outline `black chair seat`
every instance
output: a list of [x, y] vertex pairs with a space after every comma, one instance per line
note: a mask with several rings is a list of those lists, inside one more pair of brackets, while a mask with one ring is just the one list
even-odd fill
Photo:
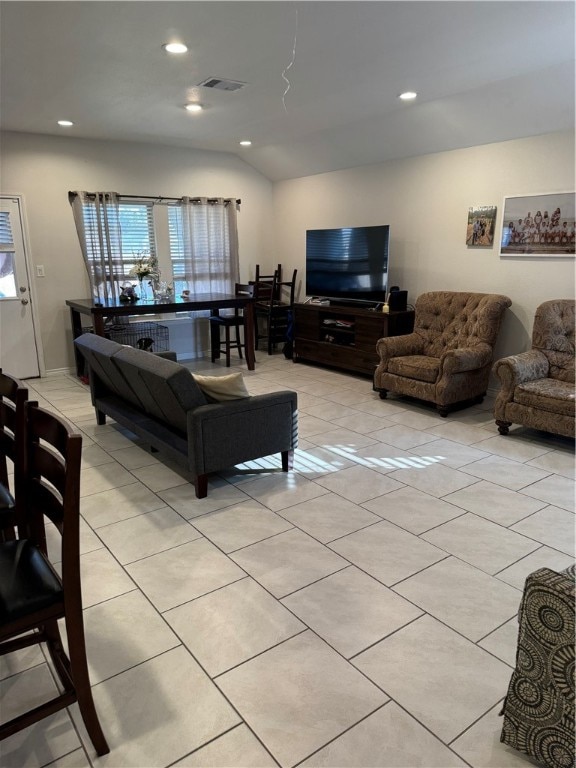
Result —
[[40, 551], [27, 540], [22, 539], [0, 543], [0, 625], [55, 606], [63, 600], [62, 584]]

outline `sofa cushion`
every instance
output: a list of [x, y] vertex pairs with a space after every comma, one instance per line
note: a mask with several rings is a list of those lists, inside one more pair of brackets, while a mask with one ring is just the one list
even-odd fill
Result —
[[86, 333], [76, 339], [75, 344], [85, 358], [89, 366], [110, 392], [117, 395], [131, 404], [139, 408], [143, 407], [141, 400], [112, 361], [112, 357], [123, 348], [119, 343], [92, 333]]
[[529, 407], [550, 412], [574, 417], [576, 400], [574, 384], [551, 378], [543, 378], [520, 384], [514, 390], [514, 402]]
[[216, 402], [232, 400], [249, 397], [249, 393], [246, 388], [242, 374], [238, 372], [222, 376], [209, 376], [193, 375], [196, 382], [206, 396]]
[[438, 358], [421, 355], [414, 355], [391, 358], [388, 362], [388, 372], [400, 376], [426, 382], [433, 383], [437, 380], [439, 373], [440, 362]]
[[137, 392], [146, 413], [173, 426], [182, 433], [186, 432], [187, 412], [208, 402], [188, 370], [177, 363], [156, 356], [147, 352], [130, 348], [121, 348], [112, 358], [114, 363], [133, 389]]

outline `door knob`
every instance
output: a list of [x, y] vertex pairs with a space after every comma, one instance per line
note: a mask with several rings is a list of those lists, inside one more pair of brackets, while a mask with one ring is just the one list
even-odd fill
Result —
[[22, 305], [26, 305], [30, 303], [29, 302], [27, 299], [21, 299], [21, 303]]
[[21, 285], [19, 289], [21, 293], [25, 293], [27, 289], [26, 287], [22, 286]]

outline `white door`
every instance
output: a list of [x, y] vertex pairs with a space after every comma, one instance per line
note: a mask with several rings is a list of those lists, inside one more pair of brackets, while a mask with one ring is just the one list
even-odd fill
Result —
[[39, 377], [38, 354], [34, 330], [34, 321], [30, 290], [30, 281], [25, 252], [20, 199], [4, 197], [0, 199], [0, 366], [6, 373], [21, 378]]

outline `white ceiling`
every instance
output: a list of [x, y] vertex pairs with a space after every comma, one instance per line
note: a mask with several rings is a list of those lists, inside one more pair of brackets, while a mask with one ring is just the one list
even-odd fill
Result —
[[[549, 0], [448, 1], [298, 2], [166, 2], [91, 2], [4, 2], [0, 11], [1, 56], [0, 127], [4, 130], [114, 140], [150, 142], [236, 153], [273, 181], [445, 150], [574, 128], [574, 3]], [[199, 83], [212, 76], [243, 81], [248, 85], [236, 94], [197, 87]], [[170, 57], [160, 45], [175, 38], [188, 43], [189, 53]], [[197, 116], [183, 109], [189, 99], [202, 101], [206, 109]], [[407, 89], [419, 92], [416, 103], [402, 103], [396, 96]], [[295, 61], [286, 74], [291, 84], [282, 104], [286, 83], [281, 75], [292, 59], [296, 35]], [[74, 128], [62, 129], [55, 122], [63, 117], [74, 121]], [[240, 148], [238, 141], [249, 137], [254, 143], [249, 149]]]

